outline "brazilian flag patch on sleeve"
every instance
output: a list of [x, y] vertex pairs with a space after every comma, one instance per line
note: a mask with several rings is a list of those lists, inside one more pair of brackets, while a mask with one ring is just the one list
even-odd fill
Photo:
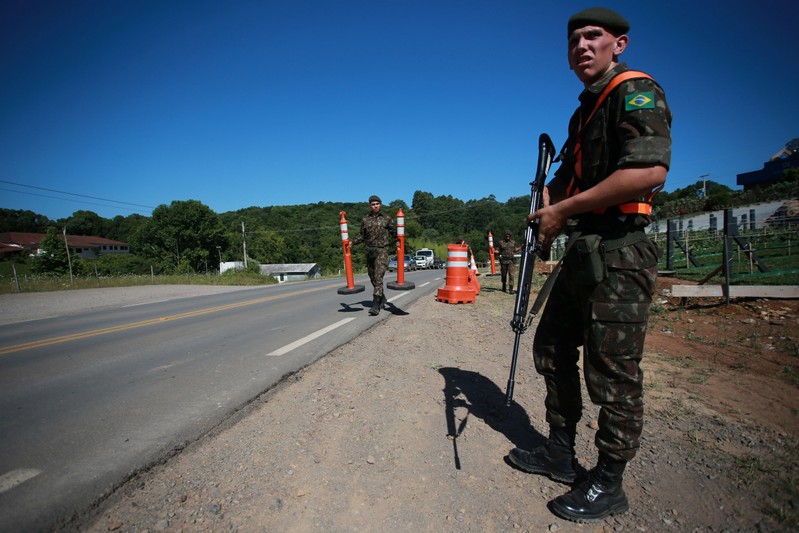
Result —
[[640, 92], [629, 95], [625, 97], [625, 111], [629, 111], [639, 109], [652, 109], [655, 107], [654, 92]]

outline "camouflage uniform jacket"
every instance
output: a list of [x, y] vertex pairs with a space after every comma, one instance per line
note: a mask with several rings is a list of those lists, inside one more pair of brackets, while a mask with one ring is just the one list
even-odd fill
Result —
[[504, 240], [499, 241], [498, 245], [500, 261], [503, 263], [512, 263], [514, 258], [514, 254], [516, 249], [516, 243], [512, 240], [506, 240], [502, 239]]
[[[582, 178], [578, 183], [580, 190], [585, 190], [595, 185], [620, 168], [638, 166], [662, 165], [669, 169], [671, 154], [671, 138], [670, 131], [672, 116], [662, 88], [652, 79], [628, 79], [611, 92], [600, 106], [593, 118], [584, 126], [581, 134]], [[568, 184], [574, 174], [575, 162], [574, 149], [577, 141], [581, 118], [589, 116], [603, 90], [616, 75], [627, 70], [626, 64], [622, 63], [617, 65], [601, 79], [584, 90], [579, 97], [581, 104], [572, 117], [569, 124], [569, 136], [561, 152], [563, 163], [555, 174]], [[634, 226], [646, 226], [650, 221], [649, 216], [635, 215]], [[608, 215], [617, 216], [619, 211], [608, 210]]]
[[351, 241], [352, 244], [358, 244], [362, 242], [369, 248], [388, 248], [396, 238], [397, 234], [397, 227], [392, 219], [381, 211], [376, 214], [371, 212], [363, 218], [360, 231]]

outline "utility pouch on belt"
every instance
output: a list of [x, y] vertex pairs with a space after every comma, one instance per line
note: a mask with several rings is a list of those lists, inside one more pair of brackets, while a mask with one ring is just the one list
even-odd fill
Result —
[[607, 275], [607, 268], [604, 256], [604, 248], [602, 244], [602, 236], [595, 234], [580, 235], [574, 243], [571, 253], [567, 255], [565, 262], [567, 269], [570, 274], [573, 281], [579, 285], [594, 285], [603, 281]]

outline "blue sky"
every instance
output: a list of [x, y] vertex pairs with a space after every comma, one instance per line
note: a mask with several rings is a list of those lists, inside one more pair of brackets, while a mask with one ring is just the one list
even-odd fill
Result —
[[[5, 0], [0, 6], [0, 208], [32, 210], [56, 220], [87, 209], [107, 218], [135, 213], [149, 215], [153, 207], [177, 200], [197, 199], [219, 213], [254, 206], [366, 201], [370, 194], [410, 203], [416, 190], [468, 200], [494, 196], [500, 201], [527, 194], [536, 160], [536, 138], [546, 131], [560, 147], [582, 86], [566, 63], [566, 21], [572, 13], [596, 2], [544, 2], [515, 0], [339, 1], [76, 0], [72, 1]], [[795, 27], [799, 14], [797, 3], [771, 0], [739, 1], [658, 2], [614, 1], [602, 4], [622, 12], [631, 23], [630, 43], [621, 60], [654, 76], [665, 89], [673, 114], [673, 156], [667, 191], [694, 184], [702, 175], [736, 189], [735, 174], [756, 170], [799, 133]]]

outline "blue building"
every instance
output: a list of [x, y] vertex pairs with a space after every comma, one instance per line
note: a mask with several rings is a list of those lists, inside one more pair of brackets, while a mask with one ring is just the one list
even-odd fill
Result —
[[755, 187], [768, 185], [781, 181], [785, 170], [799, 167], [799, 151], [792, 152], [787, 149], [783, 149], [772, 157], [770, 161], [766, 162], [761, 170], [738, 174], [736, 180], [738, 185], [743, 187], [745, 191]]

